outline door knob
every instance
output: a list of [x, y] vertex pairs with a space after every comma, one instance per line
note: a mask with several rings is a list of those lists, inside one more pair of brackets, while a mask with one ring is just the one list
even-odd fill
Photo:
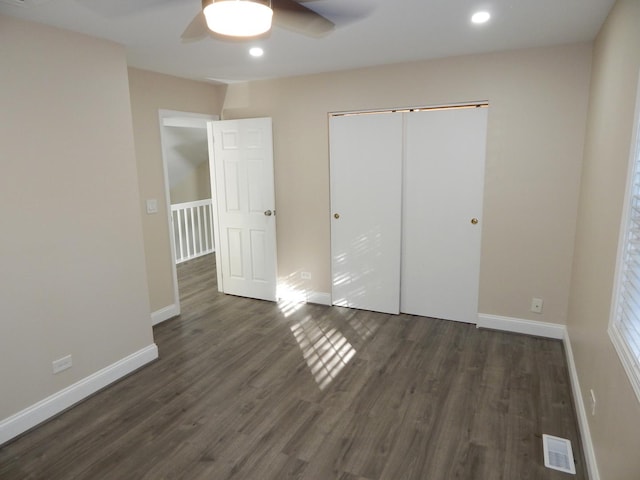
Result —
[[337, 213], [335, 213], [334, 216], [335, 219], [339, 219], [340, 217], [341, 216]]
[[472, 218], [471, 220], [471, 224], [475, 225], [478, 224], [479, 220], [476, 218]]
[[265, 216], [270, 216], [272, 215], [272, 211], [270, 210], [266, 210], [264, 213]]

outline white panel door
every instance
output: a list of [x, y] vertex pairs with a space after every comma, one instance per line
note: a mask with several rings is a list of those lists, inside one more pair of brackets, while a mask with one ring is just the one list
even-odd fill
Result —
[[406, 140], [403, 197], [403, 229], [401, 295], [401, 312], [477, 324], [482, 209], [488, 108], [467, 108], [424, 111], [405, 114], [405, 132]]
[[212, 183], [214, 190], [215, 240], [219, 290], [225, 293], [272, 301], [276, 301], [276, 234], [272, 136], [272, 123], [270, 118], [258, 118], [209, 122], [208, 129], [209, 133]]
[[391, 313], [399, 313], [401, 206], [402, 116], [395, 113], [374, 114], [330, 117], [330, 151], [331, 207], [332, 301], [334, 305]]

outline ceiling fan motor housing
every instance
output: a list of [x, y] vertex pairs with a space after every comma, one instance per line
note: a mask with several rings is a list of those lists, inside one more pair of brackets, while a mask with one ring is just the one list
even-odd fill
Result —
[[202, 0], [204, 14], [208, 28], [214, 32], [224, 35], [236, 37], [251, 37], [259, 35], [266, 32], [271, 28], [273, 13], [270, 0]]

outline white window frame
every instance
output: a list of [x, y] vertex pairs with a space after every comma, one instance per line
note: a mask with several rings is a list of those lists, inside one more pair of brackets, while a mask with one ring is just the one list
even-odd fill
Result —
[[[634, 185], [634, 179], [640, 179], [640, 74], [639, 77], [636, 99], [635, 115], [630, 152], [627, 180], [620, 233], [613, 296], [608, 331], [609, 335], [632, 385], [638, 399], [640, 403], [640, 351], [634, 351], [629, 342], [631, 336], [625, 330], [620, 319], [621, 315], [625, 308], [622, 297], [624, 276], [627, 270], [626, 265], [627, 250], [630, 229], [632, 225], [631, 216], [633, 212], [632, 207], [633, 196], [640, 197], [640, 181]], [[635, 320], [631, 320], [640, 333], [640, 312]], [[636, 223], [640, 222], [640, 213], [636, 213]], [[640, 278], [635, 284], [640, 290]], [[640, 343], [640, 338], [636, 338], [636, 342]]]

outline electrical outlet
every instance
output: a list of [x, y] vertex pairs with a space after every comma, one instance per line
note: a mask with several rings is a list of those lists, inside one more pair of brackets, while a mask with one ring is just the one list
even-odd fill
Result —
[[301, 279], [306, 280], [310, 280], [311, 278], [311, 273], [309, 272], [301, 272], [300, 275]]
[[543, 309], [543, 299], [534, 297], [533, 299], [532, 297], [531, 307], [531, 311], [535, 313], [542, 313]]
[[72, 356], [68, 355], [52, 362], [53, 373], [56, 374], [72, 367]]
[[596, 414], [596, 399], [595, 394], [593, 389], [590, 389], [591, 403], [591, 412], [592, 416], [595, 416]]

